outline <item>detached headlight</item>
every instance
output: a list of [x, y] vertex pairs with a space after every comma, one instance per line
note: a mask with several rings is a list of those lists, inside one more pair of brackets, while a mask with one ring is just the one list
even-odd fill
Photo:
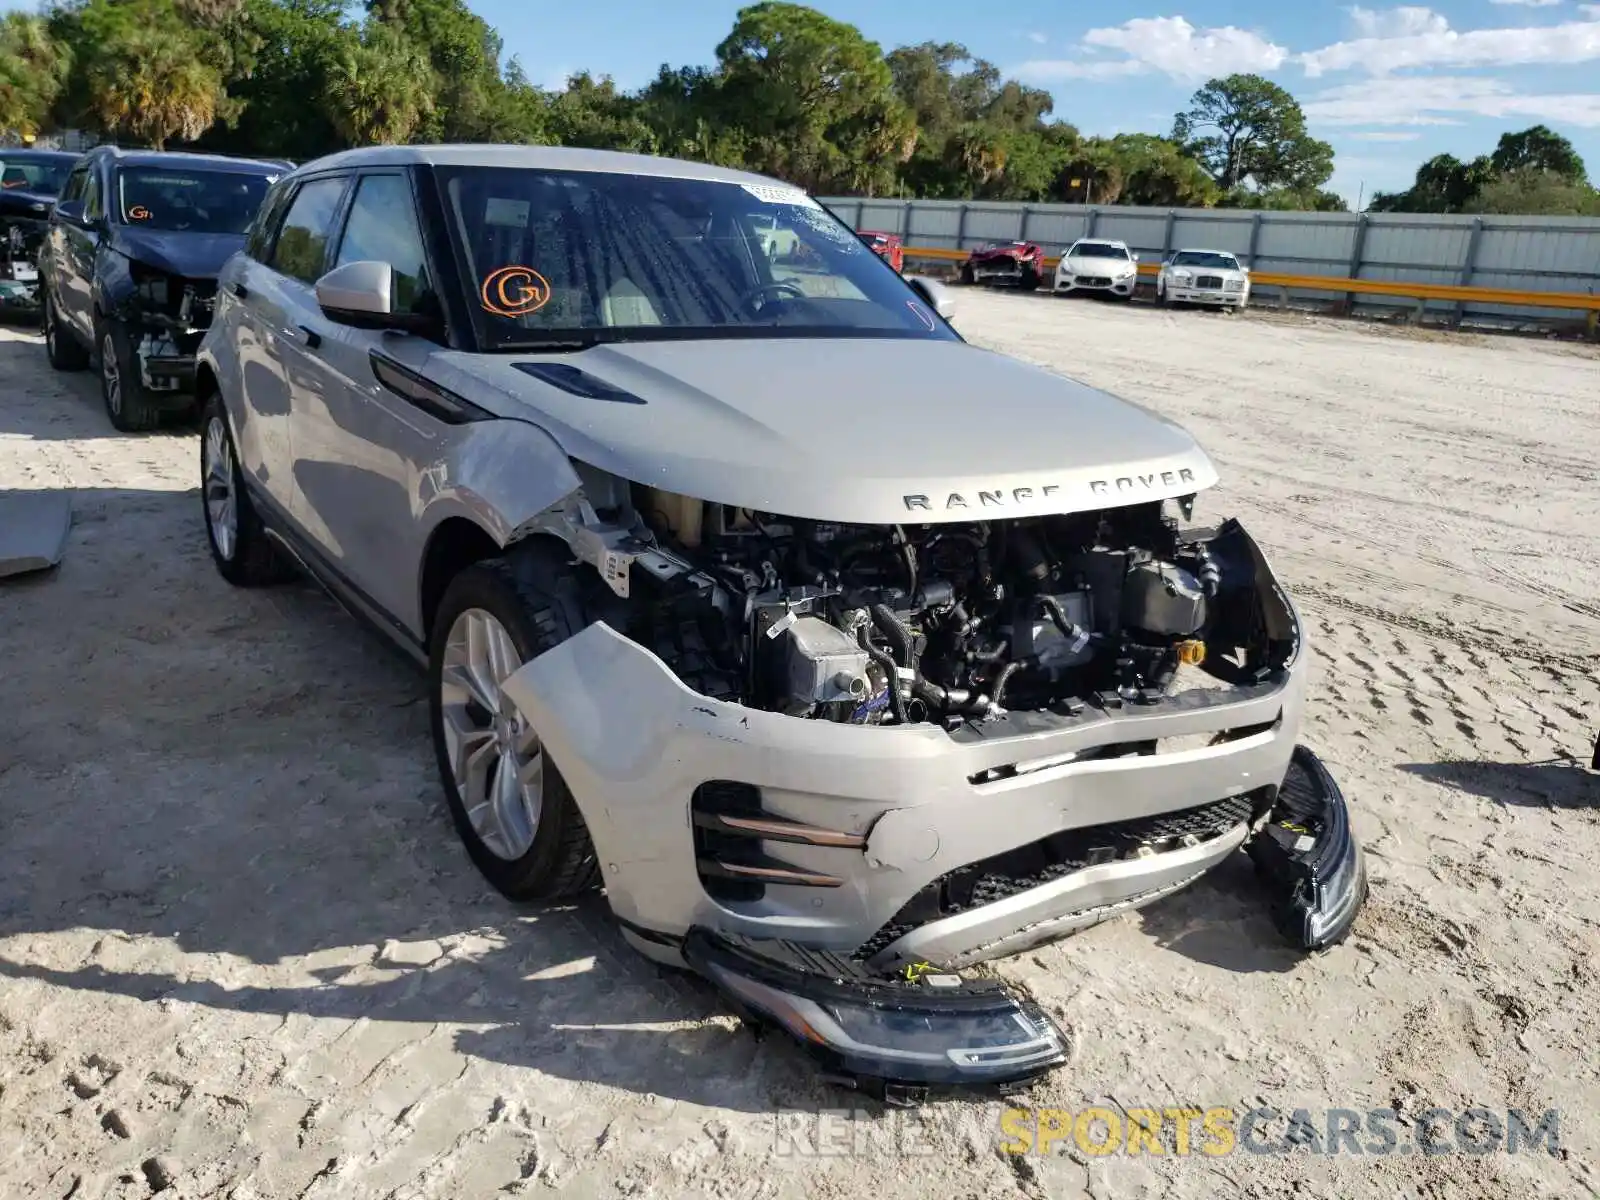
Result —
[[135, 294], [141, 307], [149, 310], [164, 311], [170, 303], [169, 278], [165, 273], [135, 261], [129, 261], [129, 275], [135, 286]]

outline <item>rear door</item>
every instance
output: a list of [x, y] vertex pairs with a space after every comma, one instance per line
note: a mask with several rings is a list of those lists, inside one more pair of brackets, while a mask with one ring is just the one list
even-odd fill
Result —
[[243, 425], [254, 426], [239, 449], [246, 474], [282, 513], [293, 516], [299, 507], [291, 415], [296, 384], [308, 369], [302, 349], [308, 334], [297, 318], [316, 280], [324, 273], [328, 247], [349, 181], [348, 174], [316, 176], [298, 184], [284, 200], [282, 215], [263, 246], [264, 261], [246, 255], [238, 257], [221, 285], [230, 295], [229, 335], [238, 351], [241, 393], [246, 414]]
[[[291, 321], [308, 335], [292, 343], [301, 365], [291, 375], [291, 407], [299, 501], [297, 519], [360, 596], [414, 636], [421, 631], [416, 609], [422, 531], [416, 517], [421, 475], [439, 456], [453, 427], [402, 395], [406, 378], [421, 372], [438, 345], [423, 337], [358, 329], [327, 319], [310, 292], [292, 297]], [[365, 171], [358, 176], [329, 259], [329, 269], [359, 261], [378, 261], [392, 267], [394, 313], [440, 313], [410, 172], [402, 167]], [[384, 385], [379, 372], [399, 389]]]
[[84, 220], [81, 225], [63, 221], [57, 224], [62, 236], [60, 256], [55, 260], [59, 276], [57, 283], [58, 312], [81, 342], [92, 347], [95, 343], [92, 286], [95, 264], [106, 219], [104, 161], [88, 163], [82, 198]]

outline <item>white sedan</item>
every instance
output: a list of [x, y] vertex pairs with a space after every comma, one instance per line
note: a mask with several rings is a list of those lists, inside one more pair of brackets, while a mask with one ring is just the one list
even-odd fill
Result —
[[1163, 263], [1156, 282], [1157, 303], [1198, 303], [1240, 310], [1247, 306], [1250, 290], [1249, 271], [1241, 265], [1233, 254], [1219, 251], [1187, 249], [1178, 251]]
[[1083, 239], [1074, 243], [1062, 256], [1055, 270], [1053, 290], [1057, 294], [1081, 291], [1108, 294], [1122, 300], [1131, 300], [1137, 287], [1137, 258], [1125, 242], [1096, 239]]

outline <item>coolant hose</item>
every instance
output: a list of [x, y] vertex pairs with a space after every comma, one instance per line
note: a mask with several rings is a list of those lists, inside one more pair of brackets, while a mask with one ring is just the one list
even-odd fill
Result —
[[869, 629], [863, 624], [857, 631], [858, 641], [864, 652], [884, 670], [887, 678], [886, 686], [890, 706], [897, 721], [903, 724], [909, 724], [905, 699], [900, 690], [899, 667], [891, 655], [871, 644]]
[[1005, 691], [1008, 684], [1013, 675], [1022, 668], [1022, 664], [1012, 660], [1000, 672], [994, 684], [993, 704], [998, 708], [1002, 705]]

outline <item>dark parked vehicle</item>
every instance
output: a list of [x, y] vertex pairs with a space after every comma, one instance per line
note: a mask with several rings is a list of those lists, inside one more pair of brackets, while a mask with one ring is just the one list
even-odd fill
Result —
[[107, 411], [115, 428], [126, 431], [152, 429], [164, 413], [191, 407], [196, 352], [211, 319], [219, 270], [240, 248], [269, 185], [289, 170], [287, 163], [97, 147], [74, 166], [56, 204], [38, 264], [46, 346], [52, 367], [72, 371], [98, 364]]
[[966, 284], [1006, 283], [1015, 285], [1029, 291], [1037, 289], [1043, 274], [1044, 254], [1042, 247], [1031, 242], [1009, 242], [979, 246], [971, 251], [960, 272], [961, 281]]
[[69, 152], [0, 147], [0, 313], [9, 316], [32, 316], [37, 314], [37, 257], [54, 203], [79, 155]]

